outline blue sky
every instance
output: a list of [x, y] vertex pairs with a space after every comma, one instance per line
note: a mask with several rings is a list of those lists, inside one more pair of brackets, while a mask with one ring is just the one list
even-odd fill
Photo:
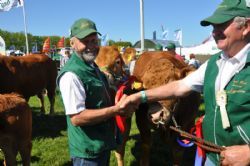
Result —
[[[67, 0], [25, 0], [27, 31], [33, 35], [50, 36], [55, 35], [68, 37], [70, 27], [76, 19], [83, 17], [93, 20], [96, 24], [99, 31], [103, 34], [107, 33], [110, 39], [117, 41], [119, 40], [132, 42], [133, 44], [140, 39], [140, 0]], [[199, 22], [203, 19], [211, 15], [221, 1], [222, 0], [176, 0], [172, 1], [168, 0], [144, 0], [144, 14], [145, 38], [152, 39], [153, 31], [157, 31], [157, 38], [161, 38], [162, 26], [169, 31], [168, 38], [170, 40], [174, 38], [174, 31], [181, 28], [183, 33], [183, 46], [189, 46], [199, 44], [211, 33], [212, 27], [201, 27]], [[6, 12], [0, 12], [0, 29], [6, 30], [12, 32], [17, 32], [24, 31], [24, 25], [22, 12], [22, 8], [16, 8]]]

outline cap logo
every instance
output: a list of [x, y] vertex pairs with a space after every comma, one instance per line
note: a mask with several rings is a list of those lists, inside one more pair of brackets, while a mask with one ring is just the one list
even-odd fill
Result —
[[221, 8], [227, 8], [229, 6], [225, 5], [220, 5], [219, 4], [218, 9]]
[[83, 23], [80, 25], [81, 29], [83, 29], [90, 26], [91, 25], [87, 22]]

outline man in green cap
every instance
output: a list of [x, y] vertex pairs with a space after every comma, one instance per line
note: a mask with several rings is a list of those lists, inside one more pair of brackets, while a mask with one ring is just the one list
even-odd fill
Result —
[[[83, 18], [74, 22], [71, 28], [70, 38], [70, 44], [74, 51], [71, 57], [62, 69], [58, 76], [57, 83], [60, 89], [66, 114], [70, 157], [71, 157], [74, 166], [82, 166], [86, 165], [91, 166], [109, 166], [110, 151], [116, 148], [115, 131], [113, 117], [116, 115], [131, 116], [134, 109], [121, 109], [118, 104], [113, 107], [113, 100], [110, 96], [108, 83], [103, 73], [98, 68], [94, 61], [98, 53], [99, 49], [98, 34], [100, 34], [97, 30], [94, 22], [88, 19]], [[127, 96], [123, 96], [121, 101]]]
[[137, 105], [143, 101], [153, 101], [178, 97], [186, 95], [192, 91], [197, 91], [204, 94], [205, 108], [205, 116], [203, 122], [203, 135], [205, 140], [209, 141], [221, 146], [225, 146], [225, 150], [218, 154], [207, 151], [205, 164], [206, 166], [215, 165], [220, 165], [245, 166], [250, 165], [250, 77], [250, 0], [224, 0], [217, 8], [213, 15], [201, 21], [202, 26], [212, 25], [213, 29], [213, 36], [217, 44], [218, 48], [222, 50], [219, 54], [214, 55], [197, 70], [181, 80], [175, 81], [157, 88], [134, 94], [126, 98], [121, 106], [133, 103]]
[[174, 43], [170, 42], [171, 43], [168, 43], [166, 47], [167, 51], [171, 52], [175, 57], [177, 59], [183, 62], [184, 62], [184, 60], [181, 55], [177, 54], [176, 51], [176, 45]]

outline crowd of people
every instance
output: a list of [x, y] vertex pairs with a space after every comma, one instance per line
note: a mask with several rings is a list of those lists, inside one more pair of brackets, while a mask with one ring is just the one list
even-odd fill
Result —
[[170, 42], [170, 43], [167, 44], [166, 49], [166, 50], [171, 52], [174, 56], [175, 54], [175, 58], [181, 61], [183, 61], [187, 64], [195, 68], [196, 69], [198, 69], [200, 67], [201, 63], [198, 59], [196, 59], [195, 55], [191, 53], [189, 56], [190, 57], [185, 57], [184, 55], [182, 56], [176, 53], [176, 46], [175, 44]]

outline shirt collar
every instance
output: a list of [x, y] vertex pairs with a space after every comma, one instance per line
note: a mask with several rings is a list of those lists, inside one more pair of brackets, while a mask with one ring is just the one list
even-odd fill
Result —
[[235, 61], [240, 62], [244, 61], [245, 63], [249, 50], [250, 52], [250, 43], [249, 43], [243, 47], [244, 48], [240, 50], [234, 57], [230, 58], [224, 53], [226, 52], [222, 52], [220, 56], [222, 58], [220, 59], [226, 60], [230, 59], [233, 60], [237, 60]]

